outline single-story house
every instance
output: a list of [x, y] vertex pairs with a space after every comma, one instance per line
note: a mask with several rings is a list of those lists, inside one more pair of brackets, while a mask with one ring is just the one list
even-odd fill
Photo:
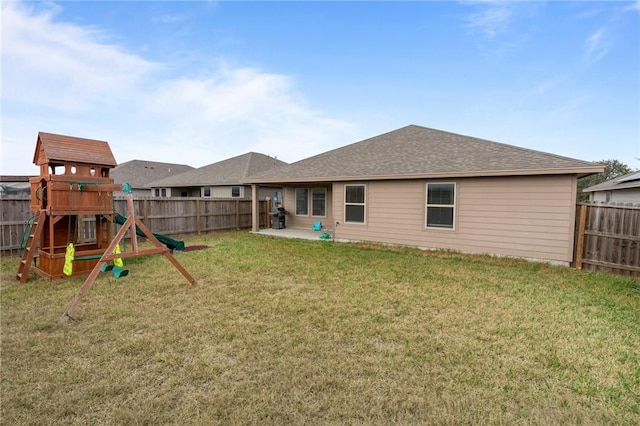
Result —
[[[244, 154], [179, 174], [151, 182], [146, 185], [154, 194], [160, 193], [169, 197], [192, 197], [215, 198], [251, 199], [251, 186], [241, 182], [251, 175], [287, 165], [285, 162], [263, 154], [254, 152]], [[258, 199], [264, 199], [265, 197], [276, 198], [281, 194], [281, 188], [264, 185]]]
[[[188, 165], [149, 161], [136, 159], [126, 162], [120, 164], [111, 170], [111, 175], [115, 183], [121, 184], [128, 183], [131, 187], [133, 196], [166, 196], [160, 191], [156, 194], [147, 187], [147, 184], [153, 181], [177, 175], [194, 169], [194, 167]], [[114, 195], [125, 195], [122, 191], [114, 192]]]
[[626, 204], [630, 203], [635, 204], [640, 204], [640, 170], [628, 174], [614, 178], [605, 182], [583, 189], [583, 192], [589, 193], [589, 201], [607, 203]]
[[[414, 125], [400, 129], [333, 150], [252, 177], [246, 180], [256, 192], [261, 185], [282, 185], [287, 227], [310, 229], [318, 221], [340, 241], [365, 241], [539, 259], [567, 264], [573, 260], [573, 250], [577, 184], [577, 178], [604, 171], [604, 167], [599, 164]], [[253, 232], [260, 232], [257, 219], [258, 204], [253, 202]]]

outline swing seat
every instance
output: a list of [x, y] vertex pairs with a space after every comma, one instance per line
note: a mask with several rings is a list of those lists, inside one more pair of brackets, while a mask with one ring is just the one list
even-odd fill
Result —
[[114, 268], [114, 265], [105, 263], [106, 264], [103, 264], [101, 268], [101, 272], [105, 272], [110, 271]]
[[113, 274], [115, 278], [119, 278], [127, 276], [129, 272], [128, 270], [117, 266], [113, 266], [112, 271]]

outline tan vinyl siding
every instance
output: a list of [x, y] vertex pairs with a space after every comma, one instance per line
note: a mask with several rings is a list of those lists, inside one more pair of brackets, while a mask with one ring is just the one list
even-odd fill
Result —
[[[282, 188], [260, 187], [258, 193], [258, 199], [263, 200], [268, 197], [273, 200], [278, 192], [282, 192]], [[252, 193], [250, 187], [244, 187], [244, 193], [245, 199], [250, 198]]]
[[[626, 189], [607, 190], [599, 191], [595, 191], [591, 193], [591, 201], [599, 202], [606, 203], [604, 202], [615, 203], [631, 203], [636, 204], [640, 203], [640, 188], [630, 188]], [[607, 199], [607, 193], [609, 193], [609, 199]]]
[[[302, 184], [298, 186], [289, 186], [284, 188], [283, 197], [283, 205], [287, 213], [286, 220], [286, 227], [305, 228], [311, 228], [314, 222], [319, 221], [323, 223], [323, 228], [332, 230], [334, 223], [332, 217], [332, 193], [331, 184], [319, 185], [308, 185]], [[326, 216], [312, 216], [312, 193], [311, 188], [326, 188]], [[295, 214], [295, 188], [309, 188], [309, 206], [308, 215], [301, 215], [299, 216]]]
[[[211, 186], [211, 196], [207, 198], [223, 198], [246, 199], [251, 199], [251, 191], [250, 187], [248, 187], [237, 185], [231, 186]], [[240, 197], [232, 197], [232, 186], [240, 186]]]
[[[335, 184], [333, 188], [335, 220], [341, 222], [336, 235], [340, 239], [364, 240], [424, 247], [453, 249], [468, 252], [508, 255], [568, 262], [572, 260], [573, 231], [575, 210], [575, 177], [566, 175], [556, 176], [489, 178], [476, 178], [436, 180], [386, 181], [367, 182], [366, 225], [343, 224], [343, 184]], [[425, 225], [426, 187], [427, 182], [456, 182], [455, 229], [427, 229]]]

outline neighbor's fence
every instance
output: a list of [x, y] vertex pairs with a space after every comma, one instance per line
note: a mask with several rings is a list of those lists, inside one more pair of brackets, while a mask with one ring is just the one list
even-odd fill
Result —
[[31, 216], [30, 209], [30, 199], [28, 195], [25, 197], [0, 198], [0, 247], [3, 252], [16, 250], [20, 249], [20, 243], [22, 238], [26, 220]]
[[[154, 233], [168, 235], [179, 235], [196, 234], [224, 230], [252, 228], [252, 207], [251, 200], [210, 199], [196, 198], [139, 198], [133, 200], [136, 216]], [[31, 216], [29, 198], [0, 198], [0, 249], [4, 252], [21, 251], [21, 244], [26, 220]], [[81, 241], [95, 241], [95, 216], [84, 216], [79, 231]], [[263, 200], [260, 204], [260, 226], [269, 226], [270, 218], [269, 205]], [[114, 201], [114, 208], [117, 213], [126, 216], [126, 199], [118, 196]]]
[[576, 243], [574, 249], [575, 268], [597, 271], [603, 271], [636, 278], [640, 278], [640, 205], [626, 205], [583, 203], [579, 203], [577, 207], [576, 234]]

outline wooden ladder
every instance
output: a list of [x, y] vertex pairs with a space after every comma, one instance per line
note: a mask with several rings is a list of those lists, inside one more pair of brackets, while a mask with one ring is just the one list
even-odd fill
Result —
[[46, 216], [46, 210], [41, 210], [31, 228], [27, 243], [24, 251], [16, 277], [22, 284], [27, 280], [30, 268], [36, 254], [39, 240], [43, 229]]

